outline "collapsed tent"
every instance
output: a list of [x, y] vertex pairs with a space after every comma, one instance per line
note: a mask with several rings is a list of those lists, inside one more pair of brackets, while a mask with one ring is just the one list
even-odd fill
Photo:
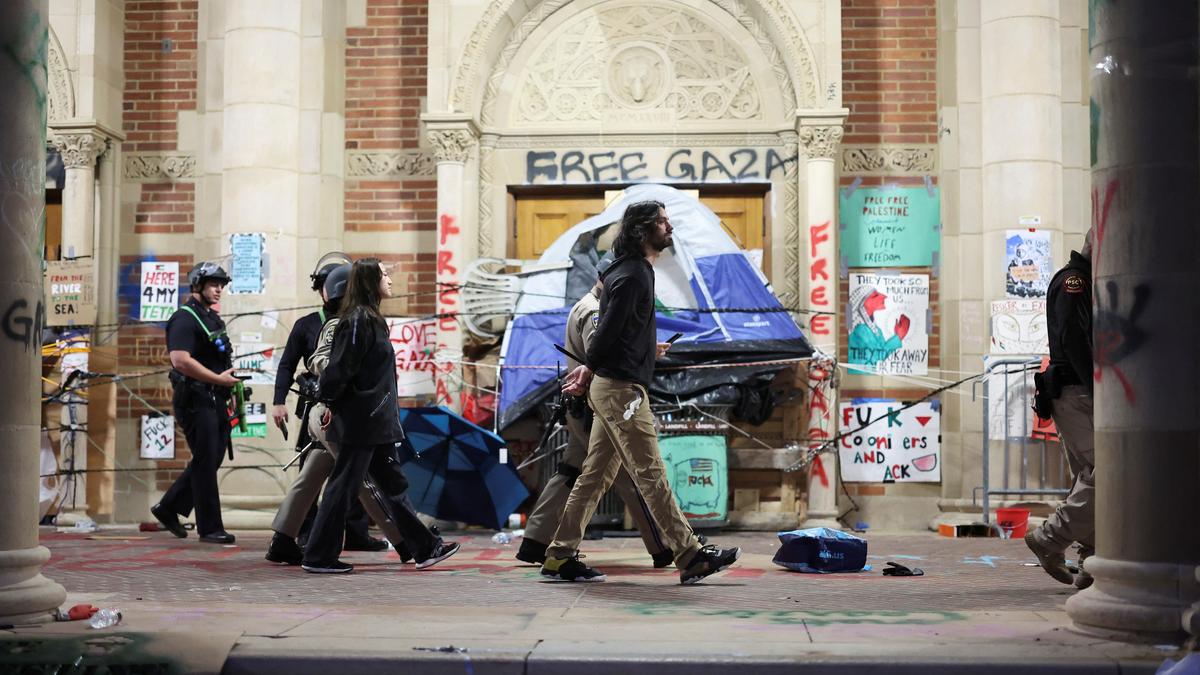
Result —
[[[744, 420], [771, 414], [766, 384], [788, 364], [765, 364], [761, 361], [810, 357], [813, 350], [790, 315], [785, 311], [766, 280], [724, 230], [718, 217], [697, 199], [671, 187], [645, 184], [628, 188], [601, 213], [571, 227], [543, 252], [538, 264], [572, 262], [570, 269], [557, 269], [528, 277], [516, 304], [515, 318], [507, 327], [501, 355], [500, 427], [505, 427], [532, 411], [558, 389], [555, 366], [565, 367], [565, 360], [553, 346], [563, 343], [566, 319], [571, 307], [596, 281], [596, 264], [605, 251], [597, 246], [611, 239], [628, 204], [656, 199], [664, 204], [672, 225], [674, 245], [661, 253], [654, 265], [658, 337], [661, 342], [677, 332], [684, 333], [665, 358], [659, 361], [650, 392], [652, 400], [709, 405], [733, 405]], [[710, 368], [693, 367], [716, 363], [753, 365]]]

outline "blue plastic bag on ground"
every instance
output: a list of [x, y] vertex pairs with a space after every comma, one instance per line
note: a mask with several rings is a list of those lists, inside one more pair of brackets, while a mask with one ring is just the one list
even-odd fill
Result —
[[795, 572], [814, 573], [858, 572], [865, 568], [867, 553], [867, 541], [852, 534], [828, 528], [811, 528], [778, 533], [781, 545], [772, 562]]

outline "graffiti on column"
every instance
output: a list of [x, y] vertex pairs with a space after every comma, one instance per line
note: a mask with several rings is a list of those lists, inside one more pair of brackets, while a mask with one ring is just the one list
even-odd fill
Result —
[[833, 245], [830, 220], [818, 225], [811, 225], [809, 240], [810, 244], [809, 257], [810, 290], [809, 301], [810, 309], [819, 312], [831, 312], [826, 314], [812, 314], [809, 323], [809, 331], [815, 345], [831, 346], [833, 329], [833, 281], [830, 269], [833, 250]]
[[[449, 214], [442, 214], [439, 218], [439, 244], [437, 253], [436, 276], [438, 287], [437, 305], [438, 321], [438, 351], [443, 353], [451, 342], [448, 338], [459, 333], [458, 315], [459, 309], [458, 267], [459, 262], [456, 258], [456, 249], [458, 241], [461, 237], [461, 229], [457, 225], [455, 217]], [[452, 404], [449, 376], [457, 364], [445, 362], [439, 364], [436, 381], [435, 396], [437, 405]]]
[[1133, 288], [1133, 302], [1125, 313], [1121, 313], [1121, 296], [1119, 284], [1113, 279], [1104, 283], [1102, 294], [1100, 285], [1096, 289], [1096, 305], [1094, 317], [1095, 361], [1094, 377], [1097, 382], [1101, 381], [1105, 369], [1110, 369], [1121, 385], [1127, 402], [1136, 404], [1136, 392], [1121, 366], [1120, 362], [1139, 349], [1147, 339], [1147, 334], [1137, 323], [1145, 309], [1152, 292], [1147, 284], [1139, 284]]
[[[1151, 298], [1152, 292], [1148, 284], [1139, 284], [1133, 288], [1133, 300], [1126, 309], [1122, 307], [1122, 290], [1118, 281], [1109, 279], [1104, 285], [1096, 284], [1094, 292], [1094, 380], [1101, 383], [1105, 370], [1109, 370], [1117, 380], [1128, 403], [1136, 403], [1136, 391], [1121, 365], [1123, 360], [1138, 350], [1146, 342], [1148, 335], [1139, 324], [1139, 320]], [[1102, 197], [1100, 190], [1094, 189], [1092, 195], [1093, 231], [1093, 279], [1099, 277], [1110, 212], [1118, 195], [1119, 181], [1112, 180], [1105, 186]]]
[[808, 385], [810, 390], [808, 427], [806, 431], [807, 447], [810, 452], [814, 452], [809, 472], [809, 485], [815, 480], [819, 480], [822, 487], [829, 487], [830, 483], [820, 453], [816, 451], [832, 437], [832, 416], [829, 403], [831, 387], [831, 364], [823, 362], [811, 364], [808, 375]]
[[49, 33], [48, 25], [39, 13], [32, 12], [23, 27], [12, 32], [21, 42], [0, 44], [0, 50], [13, 62], [32, 89], [39, 118], [43, 123], [46, 118], [47, 90], [47, 57]]

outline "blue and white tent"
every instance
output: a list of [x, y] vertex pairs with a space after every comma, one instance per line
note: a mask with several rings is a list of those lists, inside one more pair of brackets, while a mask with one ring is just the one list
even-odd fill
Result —
[[808, 357], [814, 352], [801, 331], [774, 294], [764, 275], [753, 265], [722, 227], [719, 217], [692, 196], [668, 186], [645, 184], [628, 188], [601, 213], [576, 224], [549, 246], [538, 261], [539, 265], [572, 262], [571, 267], [536, 274], [527, 279], [516, 304], [515, 319], [508, 325], [501, 353], [500, 427], [505, 427], [531, 411], [557, 389], [555, 369], [529, 367], [565, 365], [565, 360], [553, 347], [563, 343], [566, 318], [571, 307], [596, 281], [596, 265], [628, 205], [654, 199], [664, 203], [673, 227], [674, 246], [661, 253], [654, 266], [656, 279], [657, 327], [660, 341], [680, 331], [684, 335], [662, 362], [650, 392], [654, 399], [735, 405], [751, 386], [761, 390], [784, 365], [691, 369], [678, 367], [709, 363], [745, 363]]

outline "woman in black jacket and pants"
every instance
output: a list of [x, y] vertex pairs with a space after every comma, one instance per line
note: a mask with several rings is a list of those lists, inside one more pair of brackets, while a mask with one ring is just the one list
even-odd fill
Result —
[[[344, 523], [350, 500], [357, 492], [368, 470], [375, 474], [399, 469], [388, 465], [394, 461], [395, 446], [404, 436], [399, 422], [394, 352], [386, 323], [379, 309], [382, 298], [391, 297], [391, 280], [377, 258], [364, 258], [353, 264], [334, 336], [331, 356], [319, 379], [320, 399], [328, 404], [332, 416], [323, 421], [329, 441], [341, 447], [324, 493], [304, 554], [302, 569], [316, 573], [346, 573], [354, 567], [337, 559], [342, 549]], [[439, 540], [436, 549], [443, 547]]]

